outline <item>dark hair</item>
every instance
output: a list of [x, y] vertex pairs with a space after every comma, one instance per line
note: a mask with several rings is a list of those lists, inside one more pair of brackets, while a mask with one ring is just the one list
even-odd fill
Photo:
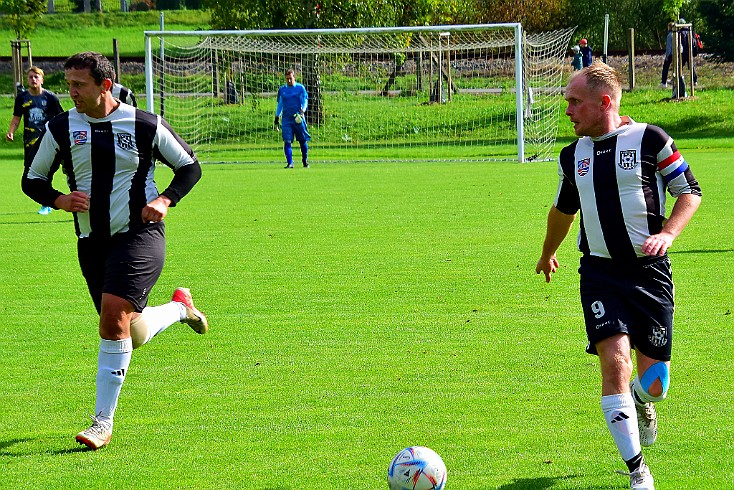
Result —
[[64, 69], [89, 69], [90, 73], [97, 85], [101, 85], [104, 79], [115, 80], [115, 73], [114, 68], [110, 61], [102, 54], [95, 52], [82, 52], [74, 55], [68, 58], [64, 65]]

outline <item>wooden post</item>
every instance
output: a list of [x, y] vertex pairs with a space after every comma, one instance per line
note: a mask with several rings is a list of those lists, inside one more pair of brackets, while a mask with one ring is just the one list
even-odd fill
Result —
[[629, 89], [630, 91], [634, 90], [635, 86], [635, 47], [634, 28], [629, 28], [629, 40], [628, 63], [629, 67], [628, 72]]
[[113, 38], [113, 61], [115, 72], [115, 82], [120, 83], [120, 57], [118, 45], [118, 40], [115, 38]]
[[688, 26], [688, 63], [690, 74], [690, 94], [692, 98], [695, 94], [694, 68], [693, 61], [693, 42], [695, 42], [693, 36], [694, 32], [691, 23]]
[[[11, 40], [11, 53], [15, 95], [17, 95], [19, 87], [24, 86], [26, 78], [26, 70], [33, 65], [31, 49], [31, 42], [28, 40]], [[22, 50], [24, 46], [27, 51], [27, 68], [24, 67]]]
[[673, 29], [672, 63], [673, 67], [673, 97], [677, 99], [681, 98], [680, 92], [682, 87], [680, 85], [682, 68], [681, 63], [680, 47], [681, 45], [678, 27], [676, 24]]

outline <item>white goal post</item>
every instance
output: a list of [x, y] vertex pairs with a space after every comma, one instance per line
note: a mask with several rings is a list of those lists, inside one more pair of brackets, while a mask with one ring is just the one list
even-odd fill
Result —
[[295, 69], [297, 80], [307, 88], [310, 103], [306, 118], [312, 138], [312, 161], [421, 161], [429, 160], [526, 161], [550, 159], [557, 135], [566, 53], [573, 29], [527, 35], [519, 23], [387, 28], [224, 31], [145, 31], [147, 110], [161, 114], [197, 152], [203, 161], [282, 161], [282, 140], [273, 125], [277, 91], [288, 68]]

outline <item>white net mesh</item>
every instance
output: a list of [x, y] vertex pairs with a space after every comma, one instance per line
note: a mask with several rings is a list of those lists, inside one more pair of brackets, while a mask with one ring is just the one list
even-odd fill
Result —
[[[419, 160], [518, 160], [515, 28], [494, 26], [469, 26], [446, 28], [361, 30], [274, 31], [175, 33], [147, 33], [152, 40], [153, 107], [193, 146], [203, 161], [282, 161], [282, 140], [273, 127], [278, 87], [284, 83], [284, 71], [291, 67], [310, 95], [306, 118], [312, 138], [312, 161]], [[548, 159], [556, 137], [565, 53], [572, 29], [523, 37], [524, 90], [522, 115], [525, 128], [525, 159]]]

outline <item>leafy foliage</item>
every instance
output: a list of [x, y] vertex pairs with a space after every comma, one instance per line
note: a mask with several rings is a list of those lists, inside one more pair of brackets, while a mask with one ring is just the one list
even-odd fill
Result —
[[562, 15], [564, 0], [521, 0], [517, 1], [499, 0], [474, 0], [473, 9], [478, 16], [475, 22], [490, 23], [521, 22], [525, 30], [533, 32], [546, 31], [568, 26], [568, 19]]
[[271, 2], [264, 0], [204, 0], [203, 5], [211, 11], [213, 29], [258, 29], [273, 28], [278, 29], [301, 28], [333, 28], [403, 26], [456, 23], [457, 20], [476, 20], [462, 13], [472, 11], [472, 0], [450, 0], [446, 1], [432, 0], [375, 0], [368, 2], [363, 2], [336, 0], [297, 0], [289, 3]]
[[706, 24], [706, 33], [707, 37], [704, 40], [707, 49], [711, 48], [716, 55], [723, 60], [728, 61], [734, 60], [734, 4], [728, 0], [701, 0], [698, 7], [701, 15]]
[[0, 0], [0, 12], [5, 14], [2, 18], [4, 23], [15, 33], [17, 39], [21, 39], [25, 38], [33, 31], [38, 20], [45, 12], [47, 7], [45, 0]]

